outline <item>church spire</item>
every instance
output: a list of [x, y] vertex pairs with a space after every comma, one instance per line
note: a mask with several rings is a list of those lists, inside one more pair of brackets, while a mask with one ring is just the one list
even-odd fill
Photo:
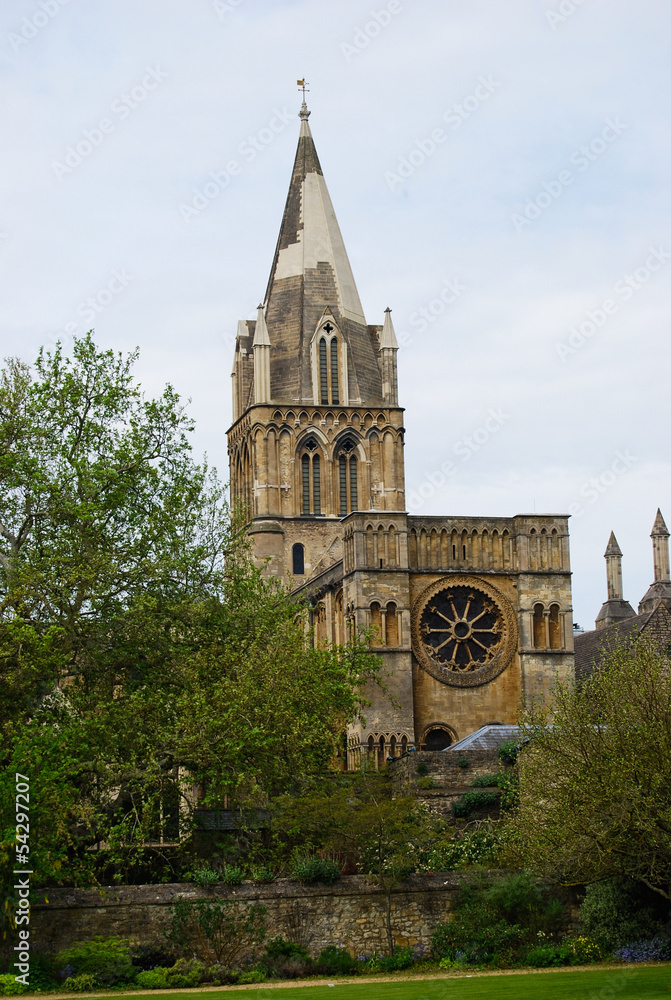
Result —
[[634, 617], [635, 613], [629, 602], [623, 599], [622, 570], [622, 554], [615, 535], [612, 531], [609, 540], [604, 556], [606, 561], [607, 575], [607, 599], [602, 606], [595, 622], [596, 630], [621, 620]]
[[643, 598], [639, 606], [639, 614], [654, 610], [655, 606], [661, 601], [671, 610], [671, 584], [669, 554], [669, 531], [666, 525], [660, 509], [658, 509], [651, 534], [653, 546], [653, 559], [654, 581]]
[[367, 326], [358, 292], [344, 243], [325, 181], [308, 120], [311, 113], [304, 100], [299, 115], [301, 122], [297, 150], [278, 240], [265, 297], [265, 316], [273, 347], [271, 369], [272, 399], [310, 403], [316, 394], [313, 382], [315, 339], [321, 319], [328, 309], [336, 328], [335, 336], [347, 351], [348, 397], [350, 404], [382, 402], [382, 380], [377, 356], [378, 346], [376, 329]]

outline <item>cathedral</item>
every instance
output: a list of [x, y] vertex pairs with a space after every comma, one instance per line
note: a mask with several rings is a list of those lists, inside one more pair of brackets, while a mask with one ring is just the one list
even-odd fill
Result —
[[573, 637], [567, 516], [526, 514], [509, 517], [428, 516], [407, 514], [405, 501], [403, 408], [398, 404], [397, 343], [390, 309], [380, 310], [380, 325], [367, 323], [308, 123], [310, 113], [303, 101], [297, 152], [266, 294], [254, 320], [239, 321], [232, 374], [233, 421], [228, 433], [231, 501], [245, 506], [256, 558], [311, 604], [315, 641], [342, 643], [351, 635], [368, 629], [384, 664], [385, 690], [371, 685], [365, 717], [348, 732], [347, 767], [356, 768], [364, 752], [380, 763], [411, 748], [441, 750], [485, 725], [515, 723], [521, 697], [547, 698], [554, 679], [573, 675]]

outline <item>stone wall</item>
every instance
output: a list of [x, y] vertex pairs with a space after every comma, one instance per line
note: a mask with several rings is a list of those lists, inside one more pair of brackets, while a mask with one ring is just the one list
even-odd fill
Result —
[[[331, 886], [307, 886], [290, 879], [281, 879], [269, 885], [247, 883], [234, 887], [219, 885], [207, 890], [188, 884], [106, 887], [98, 889], [47, 889], [48, 902], [33, 904], [31, 916], [31, 936], [38, 950], [53, 952], [77, 942], [91, 939], [97, 935], [126, 937], [134, 944], [163, 944], [162, 932], [170, 920], [170, 904], [179, 896], [189, 899], [216, 898], [265, 905], [268, 936], [282, 935], [305, 944], [314, 956], [329, 944], [339, 944], [355, 955], [386, 951], [385, 898], [382, 891], [362, 876], [345, 876]], [[399, 946], [420, 944], [428, 948], [433, 927], [447, 917], [463, 874], [455, 873], [412, 875], [391, 894], [391, 915], [395, 942]]]
[[[444, 816], [450, 815], [452, 803], [459, 797], [471, 789], [473, 779], [482, 775], [496, 773], [501, 769], [497, 749], [481, 750], [468, 750], [458, 751], [420, 751], [407, 754], [390, 762], [388, 765], [394, 797], [411, 796], [429, 807], [432, 812]], [[426, 765], [427, 775], [420, 775], [417, 770], [420, 763]], [[468, 766], [463, 766], [463, 761], [468, 761]], [[430, 782], [433, 787], [426, 787]]]

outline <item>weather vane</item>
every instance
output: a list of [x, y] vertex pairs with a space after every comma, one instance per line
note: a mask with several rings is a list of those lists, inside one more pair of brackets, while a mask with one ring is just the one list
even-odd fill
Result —
[[297, 82], [297, 86], [302, 90], [303, 98], [303, 103], [305, 103], [305, 95], [309, 90], [308, 85], [305, 79], [298, 79]]

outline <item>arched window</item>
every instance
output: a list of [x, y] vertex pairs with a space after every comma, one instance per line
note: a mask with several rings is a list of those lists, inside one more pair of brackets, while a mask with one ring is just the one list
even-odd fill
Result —
[[372, 645], [379, 646], [383, 644], [382, 623], [381, 605], [377, 602], [373, 602], [370, 607], [370, 614], [372, 634]]
[[322, 337], [319, 343], [319, 358], [320, 380], [320, 399], [322, 405], [329, 405], [328, 380], [327, 351], [326, 339]]
[[340, 346], [333, 323], [328, 322], [322, 327], [317, 345], [317, 364], [319, 372], [319, 401], [322, 406], [329, 406], [340, 402]]
[[305, 570], [304, 565], [304, 546], [300, 543], [295, 543], [292, 548], [292, 561], [293, 567], [292, 571], [294, 575], [304, 575]]
[[559, 649], [562, 647], [561, 634], [561, 623], [558, 604], [553, 604], [550, 606], [549, 625], [550, 649]]
[[338, 365], [338, 339], [334, 337], [331, 341], [331, 368], [330, 372], [331, 388], [331, 403], [335, 404], [339, 403]]
[[309, 438], [304, 445], [305, 450], [301, 458], [302, 496], [302, 515], [321, 515], [321, 471], [320, 456], [316, 451], [318, 447], [317, 441], [313, 438]]
[[356, 442], [348, 437], [340, 446], [340, 455], [338, 461], [338, 472], [339, 506], [340, 516], [344, 516], [358, 509], [358, 461], [355, 452]]
[[544, 607], [541, 603], [534, 605], [533, 616], [533, 642], [534, 648], [546, 648], [545, 623]]
[[438, 725], [434, 725], [429, 727], [424, 736], [423, 744], [423, 748], [428, 751], [443, 751], [453, 743], [453, 734], [444, 726]]
[[387, 603], [386, 614], [386, 645], [392, 647], [397, 647], [399, 644], [399, 638], [397, 605], [393, 602]]

